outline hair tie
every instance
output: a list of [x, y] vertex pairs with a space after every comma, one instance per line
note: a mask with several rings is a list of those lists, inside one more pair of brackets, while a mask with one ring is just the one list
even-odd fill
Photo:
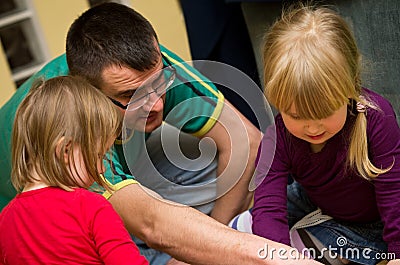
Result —
[[366, 106], [361, 103], [362, 102], [357, 102], [356, 105], [356, 109], [358, 113], [364, 113], [366, 110]]

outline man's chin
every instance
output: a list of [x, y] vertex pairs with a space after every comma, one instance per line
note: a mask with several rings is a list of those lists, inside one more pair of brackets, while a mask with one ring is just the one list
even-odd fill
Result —
[[149, 133], [161, 126], [163, 120], [162, 115], [156, 115], [152, 114], [154, 115], [142, 116], [135, 116], [129, 117], [125, 116], [125, 124], [128, 125], [132, 125], [127, 127], [134, 128], [134, 130]]
[[147, 123], [144, 129], [145, 134], [146, 133], [150, 133], [157, 129], [159, 127], [160, 127], [162, 122], [156, 123], [152, 122], [154, 123], [148, 124]]

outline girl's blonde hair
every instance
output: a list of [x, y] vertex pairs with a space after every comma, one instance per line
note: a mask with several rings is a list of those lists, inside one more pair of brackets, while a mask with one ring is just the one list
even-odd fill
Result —
[[69, 164], [76, 169], [76, 162], [73, 158], [74, 148], [79, 148], [87, 172], [90, 178], [109, 191], [110, 188], [98, 170], [99, 157], [106, 153], [107, 149], [106, 143], [119, 134], [121, 129], [121, 115], [108, 98], [97, 89], [81, 78], [69, 76], [59, 76], [46, 81], [37, 80], [26, 97], [20, 105], [16, 113], [12, 135], [12, 183], [19, 192], [29, 183], [36, 182], [35, 173], [39, 176], [41, 181], [50, 186], [57, 186], [69, 191], [71, 187], [81, 187], [80, 182], [71, 176], [70, 169], [65, 162], [63, 154], [67, 151]]
[[[335, 11], [326, 7], [301, 4], [297, 4], [284, 11], [282, 17], [271, 28], [265, 37], [265, 43], [263, 51], [264, 57], [264, 68], [265, 94], [270, 103], [281, 112], [287, 113], [294, 103], [297, 113], [301, 119], [319, 120], [330, 116], [342, 106], [354, 102], [359, 102], [368, 107], [377, 108], [374, 104], [361, 95], [360, 69], [361, 57], [351, 30], [344, 19]], [[363, 178], [370, 179], [389, 170], [376, 168], [368, 158], [368, 150], [366, 130], [366, 113], [358, 113], [351, 136], [348, 158], [349, 167], [356, 169]]]

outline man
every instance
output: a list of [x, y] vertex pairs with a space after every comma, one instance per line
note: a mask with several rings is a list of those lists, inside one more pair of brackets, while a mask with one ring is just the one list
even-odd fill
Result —
[[[233, 216], [246, 208], [251, 197], [247, 188], [254, 169], [254, 161], [261, 133], [227, 102], [223, 100], [222, 94], [210, 83], [203, 82], [204, 78], [188, 65], [180, 63], [180, 58], [158, 44], [157, 37], [149, 22], [133, 10], [123, 5], [112, 3], [108, 3], [90, 9], [82, 14], [72, 25], [67, 35], [66, 56], [62, 55], [52, 61], [20, 87], [10, 101], [4, 105], [0, 112], [0, 119], [2, 125], [0, 146], [2, 174], [1, 194], [6, 200], [12, 198], [15, 194], [9, 186], [10, 161], [9, 146], [11, 126], [16, 108], [29, 89], [33, 80], [39, 77], [49, 78], [54, 76], [71, 74], [83, 76], [112, 100], [125, 116], [126, 125], [123, 131], [133, 131], [135, 137], [142, 132], [148, 134], [160, 127], [164, 118], [168, 120], [168, 113], [175, 113], [169, 121], [173, 126], [202, 138], [207, 137], [213, 139], [218, 150], [217, 175], [224, 175], [223, 181], [217, 181], [216, 194], [211, 194], [210, 198], [218, 198], [210, 214], [214, 219], [226, 224]], [[132, 165], [130, 158], [131, 147], [124, 153], [123, 147], [116, 143], [109, 169], [105, 176], [114, 186], [116, 191], [112, 194], [105, 193], [131, 233], [145, 242], [150, 248], [143, 246], [141, 250], [153, 264], [179, 264], [164, 253], [185, 261], [202, 264], [256, 264], [265, 262], [257, 256], [257, 252], [266, 245], [277, 247], [283, 247], [254, 236], [234, 232], [225, 226], [189, 207], [160, 199], [145, 188], [139, 185], [130, 172]], [[120, 140], [126, 145], [134, 141], [131, 134]], [[237, 170], [241, 177], [231, 182], [228, 177]], [[231, 139], [240, 139], [234, 143], [240, 152], [233, 150]], [[225, 126], [233, 126], [244, 130], [227, 130]], [[242, 159], [246, 165], [242, 168], [236, 166]], [[170, 84], [169, 80], [177, 85], [169, 90]], [[141, 176], [144, 181], [152, 176]], [[208, 204], [207, 199], [197, 203]], [[151, 87], [146, 86], [150, 79], [152, 83]], [[161, 187], [162, 192], [169, 187]], [[156, 252], [155, 248], [166, 253]], [[236, 159], [235, 163], [231, 163], [232, 158]], [[134, 152], [138, 145], [133, 145]], [[225, 191], [226, 187], [234, 187]], [[181, 174], [183, 170], [176, 173]]]

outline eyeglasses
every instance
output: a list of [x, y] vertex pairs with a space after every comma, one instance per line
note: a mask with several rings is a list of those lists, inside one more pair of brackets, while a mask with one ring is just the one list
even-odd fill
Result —
[[163, 59], [168, 63], [164, 64], [162, 70], [153, 75], [142, 84], [134, 93], [132, 97], [129, 102], [125, 105], [118, 101], [110, 97], [109, 98], [115, 105], [125, 110], [129, 111], [133, 111], [138, 109], [145, 105], [149, 101], [151, 93], [155, 93], [159, 97], [163, 95], [172, 84], [174, 82], [176, 75], [176, 70], [165, 56], [161, 54]]

